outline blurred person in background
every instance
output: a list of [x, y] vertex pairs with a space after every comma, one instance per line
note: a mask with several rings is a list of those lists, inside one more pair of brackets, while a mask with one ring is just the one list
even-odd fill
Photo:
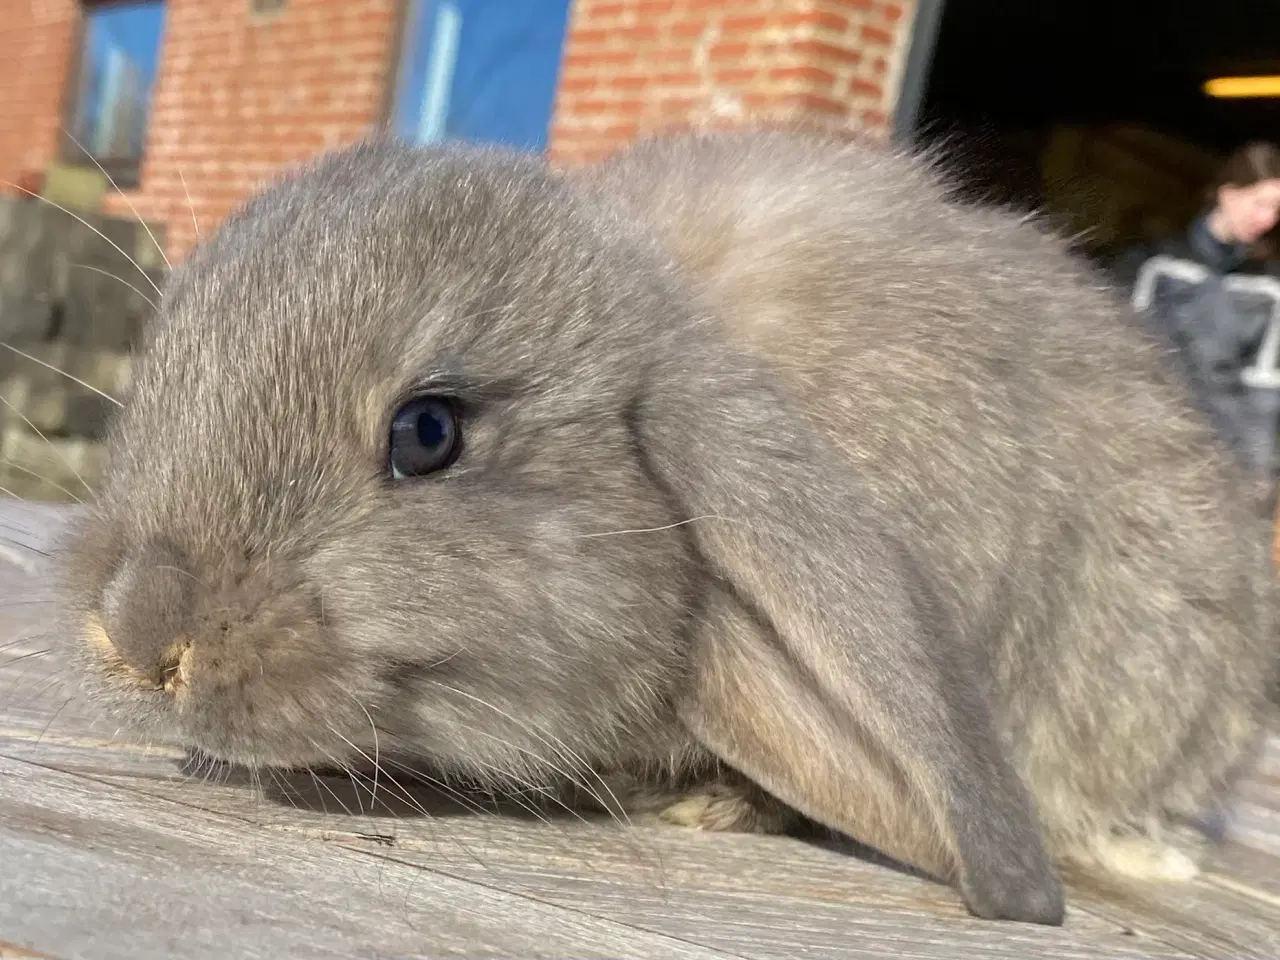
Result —
[[1116, 266], [1119, 276], [1158, 337], [1170, 347], [1175, 361], [1192, 385], [1198, 400], [1245, 464], [1260, 475], [1269, 509], [1274, 510], [1277, 478], [1280, 474], [1277, 439], [1280, 434], [1280, 383], [1271, 387], [1245, 372], [1255, 364], [1274, 311], [1280, 318], [1280, 302], [1260, 284], [1232, 284], [1227, 278], [1275, 275], [1275, 264], [1265, 260], [1265, 242], [1280, 221], [1280, 147], [1259, 141], [1241, 147], [1228, 158], [1206, 196], [1207, 209], [1183, 233], [1125, 253]]

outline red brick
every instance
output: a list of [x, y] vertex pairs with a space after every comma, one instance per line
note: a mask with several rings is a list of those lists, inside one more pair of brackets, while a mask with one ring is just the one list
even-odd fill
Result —
[[710, 26], [708, 21], [700, 19], [689, 19], [674, 22], [667, 28], [672, 36], [679, 38], [695, 38], [701, 36]]
[[601, 45], [607, 44], [610, 38], [615, 35], [616, 30], [601, 28], [589, 29], [585, 28], [577, 31], [574, 36], [575, 42], [578, 46]]
[[601, 140], [623, 142], [635, 138], [641, 130], [636, 122], [621, 122], [594, 131]]
[[850, 93], [853, 95], [861, 95], [879, 98], [883, 95], [882, 87], [879, 84], [855, 77], [851, 80], [850, 87]]
[[645, 103], [641, 100], [626, 100], [591, 98], [571, 100], [568, 105], [575, 115], [586, 117], [636, 115], [643, 111]]
[[607, 82], [609, 87], [622, 91], [634, 92], [642, 90], [654, 83], [654, 79], [647, 74], [624, 74], [610, 77]]
[[558, 85], [558, 93], [562, 95], [593, 91], [599, 84], [599, 79], [593, 75], [576, 75], [567, 73], [560, 78]]
[[661, 35], [661, 30], [655, 23], [642, 21], [635, 24], [615, 31], [617, 41], [629, 44], [643, 44], [657, 40]]
[[720, 63], [729, 62], [740, 63], [746, 58], [751, 49], [750, 45], [744, 42], [724, 42], [711, 45], [709, 52], [710, 59], [714, 63]]
[[723, 33], [756, 33], [761, 31], [769, 25], [771, 19], [766, 15], [757, 15], [748, 16], [726, 16], [720, 24]]
[[628, 12], [632, 4], [625, 2], [598, 2], [596, 3], [582, 3], [583, 12], [589, 13], [593, 17], [608, 17]]
[[883, 28], [864, 23], [860, 28], [860, 36], [862, 40], [872, 44], [878, 44], [891, 47], [894, 42], [894, 36], [892, 32]]
[[598, 51], [571, 52], [566, 53], [562, 59], [562, 63], [565, 68], [571, 68], [585, 66], [604, 67], [629, 65], [634, 62], [637, 56], [636, 51], [620, 50], [609, 51], [602, 50]]
[[801, 108], [805, 113], [832, 116], [845, 116], [850, 111], [847, 103], [837, 98], [808, 93], [785, 94], [781, 99], [782, 103], [788, 106]]
[[693, 45], [681, 43], [672, 45], [666, 48], [662, 48], [646, 51], [644, 61], [646, 65], [663, 66], [674, 64], [688, 64], [692, 62], [693, 56]]
[[685, 70], [686, 71], [671, 71], [655, 72], [649, 85], [650, 88], [659, 88], [664, 89], [690, 87], [700, 84], [704, 78], [697, 72]]
[[800, 54], [809, 62], [834, 63], [855, 65], [861, 62], [863, 55], [861, 51], [844, 47], [837, 44], [815, 39], [800, 39], [791, 44], [791, 50]]
[[[26, 0], [0, 0], [0, 119], [0, 181], [35, 183], [42, 180], [45, 167], [56, 155], [62, 121], [61, 104], [68, 69], [72, 61], [78, 6], [73, 0], [48, 0], [39, 4]], [[0, 187], [4, 192], [13, 192], [12, 188]]]
[[849, 23], [847, 18], [834, 12], [821, 10], [810, 10], [784, 14], [779, 21], [786, 26], [817, 26], [840, 34], [847, 30]]
[[817, 66], [798, 66], [792, 67], [778, 68], [768, 71], [769, 80], [780, 81], [798, 80], [817, 85], [828, 86], [834, 84], [836, 78], [832, 73]]
[[654, 101], [655, 113], [663, 116], [682, 115], [688, 115], [698, 104], [699, 98], [686, 95], [665, 95]]
[[780, 100], [780, 95], [772, 91], [761, 89], [744, 91], [740, 98], [747, 107], [754, 109], [766, 108], [777, 104]]

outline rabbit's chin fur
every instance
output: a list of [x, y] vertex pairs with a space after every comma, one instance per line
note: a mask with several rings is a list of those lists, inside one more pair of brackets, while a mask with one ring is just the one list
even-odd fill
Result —
[[[1255, 744], [1274, 658], [1266, 521], [1249, 503], [1246, 483], [1137, 323], [1049, 231], [1013, 213], [958, 205], [923, 160], [782, 134], [742, 133], [648, 141], [595, 168], [555, 173], [538, 159], [475, 147], [418, 148], [376, 140], [332, 154], [252, 200], [175, 269], [141, 348], [125, 408], [111, 429], [103, 492], [68, 546], [65, 586], [87, 680], [130, 721], [172, 731], [210, 755], [248, 765], [330, 765], [407, 754], [459, 778], [571, 787], [602, 796], [611, 776], [637, 812], [701, 829], [789, 830], [801, 821], [834, 829], [956, 886], [978, 916], [1061, 923], [1064, 897], [1053, 859], [1140, 877], [1190, 877], [1195, 864], [1160, 837], [1164, 826], [1221, 800]], [[397, 482], [386, 467], [392, 415], [419, 395], [444, 396], [457, 412], [462, 447], [446, 470]]]

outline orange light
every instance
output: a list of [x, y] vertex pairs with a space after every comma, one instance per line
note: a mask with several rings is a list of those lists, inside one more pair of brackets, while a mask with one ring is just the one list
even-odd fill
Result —
[[1214, 98], [1233, 98], [1280, 97], [1280, 75], [1273, 76], [1248, 76], [1215, 78], [1206, 82], [1203, 87], [1205, 93]]

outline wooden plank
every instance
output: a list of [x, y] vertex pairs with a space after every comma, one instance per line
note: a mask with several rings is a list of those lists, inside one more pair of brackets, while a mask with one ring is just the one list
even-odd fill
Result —
[[1275, 902], [1258, 898], [1256, 882], [1252, 876], [1238, 877], [1225, 871], [1221, 864], [1193, 884], [1143, 885], [1073, 879], [1072, 892], [1075, 902], [1082, 908], [1121, 927], [1201, 956], [1229, 960], [1262, 960], [1280, 957], [1280, 909]]
[[[102, 768], [105, 752], [64, 742], [46, 745], [47, 763], [8, 759], [11, 741], [0, 747], [0, 845], [22, 891], [0, 884], [0, 902], [22, 914], [16, 927], [11, 914], [0, 928], [9, 940], [25, 938], [46, 952], [70, 951], [82, 936], [110, 934], [112, 948], [142, 958], [147, 941], [196, 957], [217, 949], [239, 955], [240, 945], [263, 943], [263, 953], [301, 948], [314, 957], [356, 948], [405, 953], [431, 942], [434, 951], [480, 956], [495, 950], [506, 955], [811, 957], [954, 957], [956, 951], [995, 958], [1086, 958], [1101, 950], [1116, 958], [1189, 957], [1158, 942], [1129, 938], [1087, 914], [1076, 914], [1063, 930], [989, 923], [966, 917], [947, 889], [784, 838], [729, 837], [641, 827], [629, 832], [580, 822], [553, 827], [506, 818], [462, 817], [416, 823], [327, 814], [265, 802], [246, 787], [201, 788], [177, 778], [115, 777], [70, 772], [77, 766]], [[167, 906], [139, 922], [134, 906], [158, 899], [180, 913], [187, 932], [179, 943], [166, 934], [175, 918]], [[410, 914], [418, 939], [394, 934], [410, 921], [392, 916], [397, 908]], [[142, 883], [125, 901], [101, 891]], [[154, 755], [136, 762], [154, 775], [166, 762]], [[238, 810], [221, 813], [204, 804], [213, 797]], [[465, 905], [477, 914], [465, 924], [453, 915]], [[241, 917], [244, 902], [273, 906]], [[149, 788], [144, 794], [123, 784], [128, 778]], [[317, 927], [316, 910], [328, 919]]]
[[627, 925], [506, 893], [489, 886], [405, 866], [334, 845], [301, 843], [282, 833], [246, 830], [243, 821], [140, 797], [126, 790], [24, 761], [0, 758], [0, 935], [49, 954], [103, 957], [348, 957], [376, 952], [384, 955], [711, 958], [725, 955], [684, 943], [677, 937], [648, 934]]
[[122, 734], [83, 697], [64, 669], [67, 638], [50, 631], [53, 601], [47, 552], [63, 512], [59, 507], [0, 504], [0, 721], [0, 956], [270, 956], [418, 956], [807, 957], [1175, 958], [1280, 957], [1280, 775], [1280, 741], [1243, 792], [1233, 844], [1209, 877], [1185, 887], [1072, 885], [1068, 922], [1061, 930], [983, 922], [967, 916], [953, 890], [859, 859], [840, 850], [783, 838], [730, 836], [521, 816], [467, 815], [460, 805], [412, 785], [380, 783], [378, 802], [346, 779], [295, 777], [260, 789], [242, 781], [202, 783], [180, 770], [181, 751], [169, 743], [139, 743]]

